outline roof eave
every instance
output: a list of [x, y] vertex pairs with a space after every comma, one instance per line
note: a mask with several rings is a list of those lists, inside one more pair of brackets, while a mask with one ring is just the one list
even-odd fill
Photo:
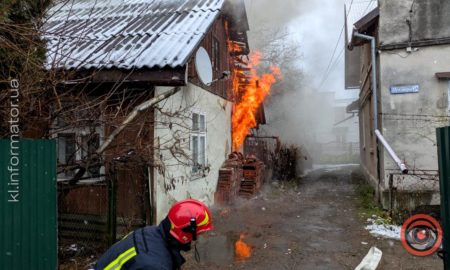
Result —
[[374, 26], [378, 24], [379, 14], [379, 8], [377, 7], [374, 9], [355, 23], [353, 29], [351, 39], [349, 44], [349, 48], [357, 46], [361, 46], [367, 42], [368, 41], [357, 37], [355, 37], [354, 33], [358, 32], [359, 33], [365, 33]]

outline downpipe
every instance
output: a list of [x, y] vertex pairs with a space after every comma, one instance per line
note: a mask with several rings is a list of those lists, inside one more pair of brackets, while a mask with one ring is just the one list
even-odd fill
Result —
[[406, 166], [400, 159], [392, 148], [381, 133], [378, 129], [374, 131], [378, 139], [383, 145], [384, 147], [388, 152], [391, 157], [396, 163], [400, 169], [403, 174], [407, 174], [408, 172], [408, 170]]
[[[384, 147], [400, 169], [403, 174], [407, 174], [408, 170], [405, 164], [401, 160], [386, 140], [379, 130], [378, 117], [378, 110], [377, 79], [377, 70], [376, 47], [376, 38], [374, 37], [356, 32], [352, 35], [370, 41], [371, 45], [371, 61], [372, 65], [371, 76], [372, 100], [373, 100], [373, 110], [374, 118], [373, 122], [374, 126], [374, 132], [376, 135], [376, 142], [377, 164], [377, 169], [378, 179], [380, 182], [381, 176], [380, 166], [379, 147], [378, 149], [379, 144], [378, 141], [382, 143]], [[392, 193], [393, 184], [390, 178], [390, 193]], [[390, 199], [392, 200], [392, 194], [390, 194]], [[392, 201], [389, 203], [392, 205]]]
[[[376, 48], [376, 41], [375, 37], [359, 33], [360, 32], [354, 32], [353, 35], [360, 38], [370, 41], [371, 45], [371, 65], [372, 63], [371, 72], [371, 77], [372, 75], [371, 82], [372, 93], [373, 109], [373, 113], [374, 121], [373, 119], [374, 131], [378, 130], [378, 107], [377, 84], [377, 71]], [[377, 162], [376, 167], [378, 182], [377, 199], [379, 202], [381, 197], [380, 192], [381, 178], [380, 153], [378, 145], [378, 141], [375, 137], [376, 154]]]
[[377, 68], [376, 61], [376, 42], [375, 37], [369, 36], [356, 32], [355, 31], [354, 36], [364, 39], [369, 40], [371, 43], [371, 56], [372, 68], [371, 72], [372, 78], [372, 99], [374, 103], [373, 107], [374, 119], [374, 129], [378, 131], [378, 110], [377, 103], [378, 105], [377, 86], [377, 77], [376, 72]]
[[[372, 97], [373, 101], [374, 123], [374, 128], [377, 139], [382, 143], [384, 147], [392, 158], [397, 164], [403, 174], [407, 174], [408, 170], [406, 166], [399, 158], [395, 152], [383, 136], [379, 130], [378, 123], [378, 108], [377, 103], [378, 105], [377, 86], [377, 77], [376, 72], [377, 68], [376, 61], [376, 41], [375, 37], [370, 36], [355, 32], [354, 36], [371, 41], [371, 56], [372, 68], [371, 72], [372, 78]], [[377, 144], [377, 154], [378, 152], [378, 142]]]

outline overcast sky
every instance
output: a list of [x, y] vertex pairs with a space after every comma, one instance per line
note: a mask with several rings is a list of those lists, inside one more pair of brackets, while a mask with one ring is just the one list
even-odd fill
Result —
[[[308, 2], [310, 6], [307, 10], [302, 12], [300, 16], [293, 21], [290, 27], [295, 34], [299, 36], [302, 47], [303, 59], [300, 59], [300, 64], [306, 74], [311, 80], [314, 86], [319, 87], [324, 78], [324, 74], [330, 62], [334, 49], [335, 48], [344, 22], [343, 13], [344, 0], [317, 0]], [[320, 91], [336, 91], [344, 87], [343, 72], [344, 63], [342, 55], [337, 58], [344, 45], [342, 37], [338, 44], [331, 67], [331, 71]]]
[[[334, 136], [332, 132], [335, 122], [341, 119], [335, 119], [335, 113], [333, 95], [312, 95], [306, 96], [301, 93], [310, 92], [336, 92], [335, 97], [342, 99], [347, 98], [356, 99], [358, 95], [357, 91], [344, 90], [344, 57], [343, 53], [345, 32], [339, 37], [344, 25], [344, 0], [285, 0], [281, 1], [265, 0], [246, 0], [247, 11], [250, 25], [250, 45], [252, 50], [259, 49], [252, 45], [252, 35], [251, 31], [259, 28], [265, 24], [276, 29], [281, 28], [288, 29], [291, 34], [289, 38], [297, 41], [300, 47], [301, 56], [297, 62], [303, 73], [296, 89], [286, 89], [285, 93], [273, 97], [270, 101], [265, 103], [266, 113], [268, 123], [264, 128], [264, 132], [270, 135], [280, 136], [283, 142], [293, 143], [299, 145], [310, 145], [315, 142], [333, 140]], [[370, 0], [354, 0], [354, 2], [370, 2]], [[330, 64], [331, 69], [327, 77], [325, 74]], [[325, 79], [325, 83], [320, 83]]]
[[[300, 50], [303, 56], [297, 61], [305, 73], [306, 78], [310, 81], [313, 87], [320, 87], [320, 91], [336, 91], [339, 98], [354, 96], [354, 92], [350, 93], [344, 90], [344, 54], [339, 54], [342, 50], [344, 46], [344, 32], [338, 44], [339, 36], [344, 24], [344, 3], [351, 0], [317, 0], [313, 1], [307, 0], [285, 0], [281, 1], [265, 0], [246, 0], [247, 10], [249, 15], [250, 27], [252, 29], [262, 24], [266, 23], [287, 27], [292, 34], [291, 38], [298, 40], [301, 46]], [[324, 75], [330, 63], [331, 60], [331, 69], [328, 76]], [[368, 2], [368, 0], [353, 0], [356, 2]], [[335, 48], [338, 43], [333, 60], [332, 55]], [[321, 82], [326, 79], [322, 86]]]

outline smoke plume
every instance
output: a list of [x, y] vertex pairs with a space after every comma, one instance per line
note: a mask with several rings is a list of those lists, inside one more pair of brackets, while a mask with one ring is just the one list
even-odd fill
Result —
[[[271, 42], [270, 48], [277, 47], [279, 53], [287, 57], [279, 57], [281, 69], [284, 80], [279, 84], [265, 103], [266, 114], [268, 123], [263, 129], [263, 134], [279, 136], [282, 141], [306, 147], [309, 152], [314, 155], [314, 144], [320, 141], [332, 141], [334, 136], [331, 131], [336, 120], [334, 116], [334, 92], [344, 91], [343, 55], [334, 63], [329, 76], [324, 76], [344, 22], [344, 0], [319, 0], [315, 1], [299, 0], [285, 0], [281, 1], [265, 0], [245, 0], [250, 27], [249, 37], [251, 49], [263, 49]], [[345, 43], [342, 38], [338, 44], [335, 59]], [[271, 38], [281, 32], [279, 40], [274, 43]], [[285, 54], [293, 51], [299, 52], [295, 54]]]

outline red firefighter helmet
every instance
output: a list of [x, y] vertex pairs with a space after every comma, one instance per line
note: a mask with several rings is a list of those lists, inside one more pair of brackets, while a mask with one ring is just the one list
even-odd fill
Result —
[[170, 234], [176, 239], [183, 244], [185, 244], [197, 239], [197, 234], [212, 230], [213, 228], [210, 211], [204, 203], [193, 199], [187, 199], [178, 202], [173, 205], [169, 211], [168, 218], [170, 220], [171, 224]]

